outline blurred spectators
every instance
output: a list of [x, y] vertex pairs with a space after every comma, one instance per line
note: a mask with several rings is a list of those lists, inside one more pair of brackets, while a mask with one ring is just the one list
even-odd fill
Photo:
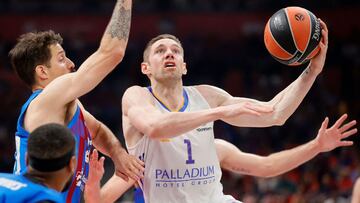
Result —
[[[254, 11], [275, 10], [290, 5], [301, 5], [309, 9], [317, 9], [330, 8], [334, 9], [349, 8], [360, 3], [356, 0], [332, 0], [325, 3], [320, 1], [310, 1], [302, 0], [294, 1], [290, 0], [286, 1], [262, 0], [183, 0], [136, 0], [136, 6], [135, 10], [138, 12], [147, 13], [162, 11], [201, 12], [218, 12], [241, 11]], [[0, 3], [0, 11], [7, 12], [18, 12], [35, 13], [40, 11], [43, 13], [60, 13], [85, 12], [108, 13], [113, 7], [111, 6], [115, 0], [54, 0], [50, 1], [36, 0], [2, 0]]]

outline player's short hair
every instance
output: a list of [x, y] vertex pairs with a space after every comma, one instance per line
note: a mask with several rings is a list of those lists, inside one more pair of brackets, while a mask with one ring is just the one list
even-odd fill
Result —
[[59, 124], [52, 123], [41, 126], [35, 129], [29, 136], [27, 153], [30, 166], [39, 171], [49, 172], [58, 170], [62, 168], [68, 164], [75, 151], [75, 140], [73, 135], [71, 131], [66, 127]]
[[50, 62], [51, 56], [50, 45], [58, 44], [62, 44], [63, 40], [60, 34], [56, 34], [51, 30], [47, 31], [37, 32], [31, 32], [21, 35], [18, 39], [17, 44], [13, 47], [9, 53], [9, 55], [12, 67], [20, 78], [22, 80], [30, 87], [35, 84], [35, 67], [42, 64], [46, 65], [50, 67]]
[[148, 62], [150, 49], [153, 44], [158, 41], [162, 39], [169, 39], [173, 40], [179, 44], [182, 49], [182, 45], [181, 42], [176, 36], [169, 34], [161, 34], [151, 39], [147, 44], [144, 50], [143, 55], [143, 60], [144, 62]]

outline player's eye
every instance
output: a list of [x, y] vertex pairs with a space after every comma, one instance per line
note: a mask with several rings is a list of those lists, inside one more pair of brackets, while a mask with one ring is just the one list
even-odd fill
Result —
[[154, 52], [158, 54], [160, 53], [164, 53], [164, 49], [158, 49]]

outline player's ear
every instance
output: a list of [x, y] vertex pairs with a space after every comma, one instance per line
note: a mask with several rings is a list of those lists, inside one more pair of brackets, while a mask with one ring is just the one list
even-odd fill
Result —
[[150, 65], [146, 62], [142, 62], [141, 65], [141, 70], [143, 74], [148, 75], [151, 73], [151, 69]]
[[184, 61], [182, 68], [183, 66], [183, 69], [182, 74], [185, 75], [187, 74], [187, 67], [185, 62]]
[[76, 162], [76, 156], [72, 156], [68, 166], [69, 166], [69, 168], [73, 174], [74, 170], [75, 172]]
[[37, 65], [35, 68], [36, 79], [37, 78], [41, 79], [39, 80], [44, 80], [48, 79], [49, 76], [48, 69], [45, 65]]

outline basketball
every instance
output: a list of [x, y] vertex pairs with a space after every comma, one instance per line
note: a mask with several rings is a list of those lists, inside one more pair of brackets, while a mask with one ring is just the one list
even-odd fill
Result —
[[278, 61], [287, 65], [294, 66], [302, 64], [308, 61], [316, 55], [320, 49], [318, 45], [321, 39], [321, 29], [320, 22], [314, 14], [306, 9], [299, 7], [286, 7], [273, 14], [266, 24], [264, 32], [264, 39], [265, 45], [270, 54]]

